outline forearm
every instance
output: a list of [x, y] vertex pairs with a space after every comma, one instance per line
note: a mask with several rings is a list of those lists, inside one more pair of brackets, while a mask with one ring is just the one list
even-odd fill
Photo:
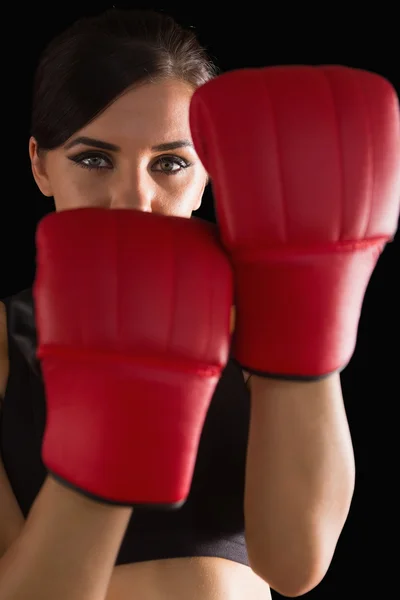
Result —
[[323, 573], [330, 564], [337, 541], [347, 517], [354, 489], [355, 469], [353, 449], [341, 391], [339, 375], [334, 375], [320, 382], [302, 383], [252, 377], [250, 381], [251, 397], [251, 419], [248, 449], [245, 502], [246, 532], [250, 552], [256, 562], [262, 557], [262, 565], [273, 565], [275, 576], [277, 564], [282, 570], [282, 580], [289, 574], [297, 581], [315, 567], [317, 573]]
[[104, 600], [119, 548], [132, 512], [130, 508], [109, 506], [89, 500], [79, 493], [69, 490], [48, 476], [31, 510], [21, 533], [0, 561], [0, 600], [24, 600], [28, 598], [46, 600]]

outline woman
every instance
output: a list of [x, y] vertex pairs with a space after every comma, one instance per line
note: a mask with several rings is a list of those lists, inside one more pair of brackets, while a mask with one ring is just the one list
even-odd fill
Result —
[[[269, 598], [269, 586], [251, 570], [245, 546], [243, 508], [245, 459], [249, 418], [249, 395], [242, 372], [230, 362], [216, 390], [203, 432], [190, 497], [181, 510], [170, 513], [148, 513], [135, 509], [127, 522], [126, 510], [97, 505], [48, 479], [40, 456], [45, 420], [45, 401], [39, 365], [35, 357], [36, 341], [31, 289], [5, 300], [2, 310], [1, 390], [3, 397], [1, 440], [2, 467], [0, 485], [2, 499], [0, 537], [2, 556], [11, 546], [16, 559], [6, 557], [17, 579], [24, 571], [26, 584], [15, 582], [14, 598], [22, 598], [29, 589], [32, 598], [62, 597], [91, 599], [166, 598], [252, 598]], [[200, 205], [208, 177], [189, 141], [188, 107], [193, 90], [215, 75], [215, 69], [191, 33], [183, 30], [170, 17], [149, 12], [112, 10], [95, 18], [83, 19], [51, 43], [43, 55], [36, 74], [31, 137], [29, 147], [33, 176], [43, 195], [53, 197], [57, 211], [80, 207], [132, 208], [188, 218]], [[235, 434], [235, 453], [220, 433], [228, 426]], [[118, 553], [109, 583], [107, 574], [114, 564], [110, 557], [117, 537]], [[41, 543], [40, 538], [45, 528], [53, 538]], [[25, 522], [32, 508], [31, 519]]]
[[[31, 290], [26, 290], [4, 301], [2, 310], [1, 379], [3, 398], [1, 430], [1, 492], [0, 537], [2, 557], [0, 561], [0, 600], [31, 598], [69, 600], [179, 599], [223, 600], [246, 598], [254, 600], [271, 598], [269, 586], [286, 596], [299, 596], [316, 586], [326, 574], [349, 510], [354, 487], [354, 457], [337, 373], [321, 381], [301, 384], [253, 376], [249, 381], [235, 363], [229, 361], [217, 385], [203, 429], [189, 498], [181, 509], [164, 514], [97, 503], [48, 477], [41, 458], [46, 409], [41, 370], [36, 358], [36, 333]], [[95, 18], [81, 20], [52, 43], [43, 55], [36, 75], [31, 136], [29, 146], [33, 177], [44, 196], [54, 197], [57, 212], [84, 207], [123, 208], [187, 218], [199, 207], [208, 176], [193, 148], [189, 123], [189, 105], [195, 89], [213, 77], [216, 71], [192, 35], [164, 15], [138, 11], [124, 12], [113, 10]]]

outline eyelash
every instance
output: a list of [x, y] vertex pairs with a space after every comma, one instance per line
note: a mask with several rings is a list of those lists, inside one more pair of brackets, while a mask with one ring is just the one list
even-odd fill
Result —
[[[82, 162], [86, 159], [95, 158], [99, 158], [108, 162], [111, 163], [109, 157], [105, 155], [97, 153], [82, 153], [73, 157], [69, 157], [76, 165], [82, 168], [86, 169], [90, 171], [106, 171], [110, 169], [109, 167], [90, 166]], [[173, 162], [175, 164], [179, 165], [180, 169], [174, 171], [168, 172], [160, 170], [155, 170], [168, 176], [173, 175], [180, 173], [185, 169], [191, 166], [191, 163], [184, 159], [180, 157], [173, 155], [163, 155], [157, 159], [153, 165], [166, 160]]]

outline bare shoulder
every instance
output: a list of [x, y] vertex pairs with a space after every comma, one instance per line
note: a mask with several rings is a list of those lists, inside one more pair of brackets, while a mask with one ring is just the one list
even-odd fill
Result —
[[8, 378], [9, 368], [8, 352], [7, 333], [7, 328], [6, 309], [4, 303], [0, 301], [0, 404], [1, 402], [1, 397], [4, 396], [5, 391]]

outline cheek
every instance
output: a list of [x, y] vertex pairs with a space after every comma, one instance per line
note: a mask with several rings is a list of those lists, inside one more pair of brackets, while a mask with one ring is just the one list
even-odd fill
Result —
[[174, 194], [167, 195], [162, 199], [160, 198], [162, 206], [162, 211], [173, 216], [190, 216], [193, 211], [197, 209], [202, 196], [202, 186], [192, 184], [184, 186], [181, 190], [175, 190]]
[[92, 175], [83, 170], [81, 174], [79, 169], [73, 165], [67, 165], [54, 171], [54, 175], [52, 178], [52, 186], [56, 208], [62, 210], [96, 205], [100, 206], [106, 202], [105, 193], [107, 187], [101, 184], [101, 178]]
[[179, 216], [190, 216], [191, 213], [198, 208], [202, 198], [204, 190], [206, 178], [202, 173], [197, 172], [194, 176], [189, 177], [185, 177], [174, 185], [175, 189], [173, 194], [169, 197], [170, 212]]

